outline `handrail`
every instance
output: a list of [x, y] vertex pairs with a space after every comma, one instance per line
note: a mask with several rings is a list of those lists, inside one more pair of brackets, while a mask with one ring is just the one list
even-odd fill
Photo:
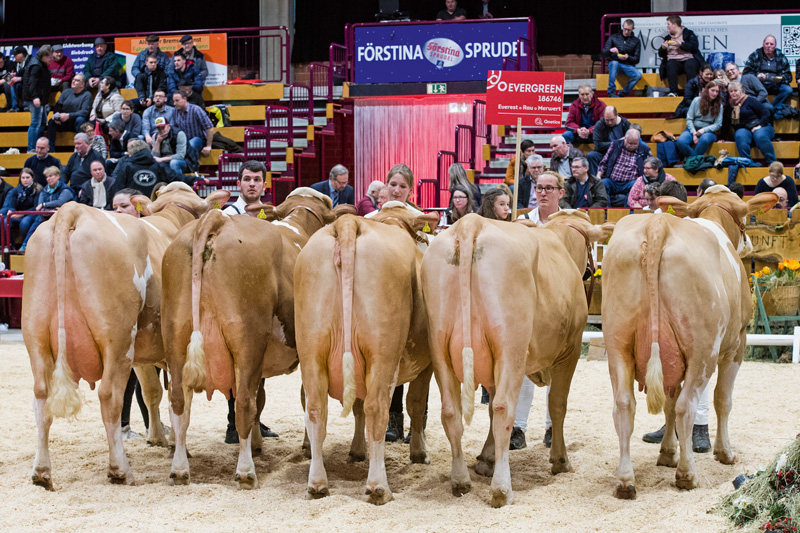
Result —
[[294, 116], [301, 119], [305, 117], [308, 121], [308, 125], [314, 126], [313, 94], [310, 87], [303, 84], [294, 83], [288, 85], [289, 93], [289, 100], [293, 115]]
[[[333, 89], [334, 83], [334, 78], [338, 78], [344, 81], [350, 81], [350, 75], [351, 63], [348, 57], [348, 47], [334, 43], [329, 46], [329, 74], [328, 78], [329, 90], [329, 102], [332, 102]], [[347, 26], [344, 33], [347, 37]]]
[[475, 128], [470, 125], [458, 124], [455, 129], [455, 150], [457, 163], [466, 163], [472, 169], [474, 169], [475, 161]]
[[309, 68], [310, 84], [314, 98], [325, 98], [328, 102], [332, 102], [332, 84], [330, 83], [331, 69], [330, 65], [326, 65], [319, 62], [311, 62]]

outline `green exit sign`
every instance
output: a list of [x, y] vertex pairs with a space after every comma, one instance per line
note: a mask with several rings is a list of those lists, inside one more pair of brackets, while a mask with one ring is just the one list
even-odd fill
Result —
[[447, 94], [447, 83], [427, 83], [427, 94]]

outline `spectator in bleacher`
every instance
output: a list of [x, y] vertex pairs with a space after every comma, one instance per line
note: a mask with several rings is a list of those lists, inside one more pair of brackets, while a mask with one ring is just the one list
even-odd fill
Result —
[[738, 195], [740, 199], [744, 199], [745, 190], [743, 185], [740, 183], [736, 182], [728, 185], [729, 190], [734, 193]]
[[175, 51], [172, 57], [174, 64], [173, 68], [168, 72], [167, 79], [169, 93], [173, 94], [179, 90], [180, 80], [190, 80], [194, 90], [198, 92], [202, 92], [203, 88], [201, 81], [192, 67], [187, 65], [185, 55], [182, 49]]
[[657, 200], [660, 195], [661, 186], [657, 183], [650, 183], [645, 186], [644, 191], [644, 201], [642, 205], [642, 209], [651, 211], [655, 211], [658, 209]]
[[776, 188], [782, 188], [786, 193], [790, 207], [798, 203], [798, 193], [793, 179], [783, 174], [785, 170], [782, 163], [776, 161], [771, 163], [768, 169], [768, 175], [758, 181], [755, 190], [755, 195], [764, 192], [776, 192]]
[[784, 101], [794, 92], [791, 86], [792, 76], [788, 60], [781, 50], [776, 48], [776, 38], [769, 34], [764, 40], [761, 48], [757, 49], [750, 55], [745, 63], [743, 71], [744, 74], [753, 74], [759, 79], [766, 89], [768, 94], [776, 95], [772, 103], [774, 109], [773, 118], [778, 119], [783, 118]]
[[557, 171], [560, 175], [566, 179], [572, 176], [571, 166], [574, 160], [579, 157], [584, 157], [584, 153], [574, 147], [568, 143], [562, 135], [557, 135], [551, 138], [550, 145], [552, 151], [550, 161], [550, 170]]
[[453, 224], [458, 220], [467, 214], [474, 212], [474, 206], [471, 192], [459, 184], [451, 189], [450, 193], [451, 195], [448, 209], [444, 212], [439, 224], [440, 227], [448, 226]]
[[774, 130], [770, 123], [769, 111], [755, 98], [750, 97], [743, 91], [741, 82], [731, 82], [728, 87], [729, 99], [732, 109], [731, 124], [734, 130], [734, 137], [740, 157], [750, 157], [752, 145], [754, 142], [764, 156], [768, 164], [776, 161], [775, 152], [772, 143], [774, 136]]
[[667, 181], [676, 181], [675, 177], [665, 172], [661, 161], [658, 157], [646, 157], [644, 162], [642, 175], [637, 177], [628, 195], [627, 205], [632, 208], [645, 208], [649, 202], [646, 196], [645, 191], [649, 185], [659, 186]]
[[145, 71], [148, 57], [153, 56], [156, 58], [157, 64], [165, 73], [171, 68], [169, 55], [162, 51], [159, 46], [160, 40], [159, 35], [150, 35], [146, 37], [146, 48], [138, 53], [130, 71], [135, 81], [141, 73]]
[[[45, 169], [45, 173], [47, 184], [38, 194], [35, 202], [36, 204], [34, 210], [41, 211], [56, 210], [64, 204], [75, 199], [75, 196], [71, 188], [66, 185], [60, 178], [60, 169], [56, 166]], [[35, 215], [28, 232], [19, 251], [25, 251], [28, 241], [37, 228], [47, 217], [43, 215]]]
[[188, 139], [189, 144], [203, 155], [208, 155], [211, 151], [211, 147], [214, 134], [214, 128], [208, 116], [204, 110], [193, 104], [188, 103], [185, 93], [179, 92], [173, 93], [173, 100], [175, 107], [173, 118], [170, 122], [175, 128], [184, 132]]
[[54, 112], [47, 125], [47, 134], [50, 151], [56, 151], [56, 132], [71, 131], [75, 132], [80, 131], [81, 126], [88, 121], [92, 102], [91, 94], [85, 87], [85, 75], [78, 74], [73, 77], [70, 88], [63, 90], [54, 107]]
[[202, 109], [206, 108], [205, 102], [200, 92], [194, 91], [191, 80], [187, 78], [181, 78], [178, 82], [178, 90], [186, 93], [188, 102], [192, 104], [196, 105]]
[[180, 41], [183, 52], [185, 56], [187, 65], [193, 68], [196, 76], [203, 87], [204, 87], [208, 76], [208, 67], [203, 53], [198, 50], [194, 43], [192, 36], [187, 34], [181, 37]]
[[[723, 114], [721, 92], [721, 87], [712, 81], [703, 89], [701, 95], [695, 98], [689, 107], [686, 121], [687, 127], [677, 140], [677, 146], [680, 152], [686, 157], [706, 154], [711, 144], [717, 140], [717, 133], [722, 125]], [[696, 146], [692, 149], [692, 144]]]
[[608, 206], [608, 196], [605, 187], [601, 181], [589, 173], [589, 166], [588, 161], [585, 157], [581, 156], [575, 158], [571, 164], [571, 168], [572, 176], [566, 180], [564, 185], [565, 193], [560, 202], [561, 208], [604, 208]]
[[177, 180], [181, 180], [182, 176], [171, 169], [168, 165], [155, 161], [146, 142], [139, 139], [131, 139], [127, 147], [128, 158], [120, 160], [117, 169], [114, 173], [116, 190], [127, 188], [135, 188], [145, 195], [150, 196], [157, 182], [170, 183]]
[[82, 185], [91, 178], [91, 162], [96, 161], [104, 162], [103, 157], [91, 148], [88, 137], [82, 133], [77, 133], [74, 138], [74, 143], [75, 151], [69, 159], [67, 164], [64, 168], [64, 182], [70, 185], [76, 195]]
[[101, 155], [104, 160], [108, 157], [108, 149], [103, 135], [94, 135], [94, 127], [90, 122], [86, 122], [80, 128], [81, 132], [85, 134], [89, 140], [91, 148]]
[[24, 167], [20, 173], [19, 184], [8, 192], [5, 198], [0, 214], [10, 220], [11, 229], [18, 229], [22, 239], [25, 239], [34, 220], [37, 215], [24, 215], [13, 213], [16, 211], [33, 211], [36, 205], [36, 197], [43, 187], [34, 181], [34, 175], [32, 170]]
[[52, 47], [52, 59], [48, 66], [50, 73], [52, 91], [63, 91], [70, 88], [72, 79], [75, 75], [74, 70], [74, 64], [71, 58], [63, 54], [63, 45], [57, 44]]
[[686, 118], [690, 106], [694, 99], [699, 96], [702, 91], [713, 79], [713, 68], [708, 63], [702, 66], [701, 71], [696, 77], [687, 81], [684, 91], [684, 97], [676, 109], [672, 118]]
[[699, 185], [697, 189], [697, 196], [699, 197], [703, 195], [707, 189], [718, 184], [711, 178], [704, 178]]
[[329, 179], [311, 185], [312, 188], [330, 197], [333, 202], [333, 207], [342, 204], [348, 204], [355, 205], [353, 187], [348, 184], [349, 180], [349, 172], [347, 168], [337, 163], [331, 170], [329, 174]]
[[511, 221], [511, 203], [512, 201], [507, 189], [499, 186], [485, 193], [483, 202], [478, 210], [478, 214], [486, 218], [494, 220]]
[[564, 188], [564, 179], [559, 173], [552, 171], [544, 171], [538, 178], [534, 189], [537, 199], [537, 207], [533, 209], [528, 213], [519, 216], [518, 219], [525, 219], [530, 220], [538, 224], [543, 224], [549, 221], [549, 217], [556, 212], [562, 210], [559, 205], [565, 193]]
[[138, 109], [143, 110], [153, 105], [153, 101], [154, 93], [159, 90], [163, 91], [167, 91], [167, 75], [163, 68], [159, 65], [155, 54], [151, 54], [146, 58], [145, 67], [135, 78], [134, 87], [137, 93], [138, 101]]
[[43, 187], [46, 185], [46, 179], [44, 174], [44, 170], [49, 167], [56, 166], [60, 168], [61, 164], [60, 160], [49, 154], [49, 140], [45, 137], [41, 137], [36, 141], [35, 148], [35, 154], [27, 159], [23, 166], [29, 168], [33, 171], [36, 183]]
[[[627, 19], [622, 23], [620, 32], [610, 36], [601, 53], [608, 59], [608, 97], [614, 97], [619, 96], [624, 97], [629, 95], [642, 76], [636, 66], [639, 61], [641, 52], [641, 42], [634, 34], [634, 20]], [[616, 89], [616, 77], [620, 69], [630, 79], [618, 96]]]
[[375, 180], [369, 184], [367, 192], [356, 205], [358, 216], [363, 216], [371, 212], [379, 210], [378, 199], [379, 191], [383, 188], [385, 184], [379, 180]]
[[156, 119], [163, 118], [172, 123], [174, 108], [165, 104], [167, 100], [165, 91], [159, 90], [155, 90], [153, 97], [153, 105], [145, 110], [142, 117], [143, 121], [143, 133], [147, 142], [152, 145], [153, 139], [157, 132]]
[[728, 83], [735, 81], [740, 82], [744, 91], [747, 95], [755, 98], [768, 107], [772, 112], [772, 107], [768, 100], [766, 89], [759, 79], [752, 74], [742, 74], [735, 63], [727, 63], [725, 66], [725, 73], [728, 79]]
[[90, 114], [90, 119], [92, 122], [99, 123], [105, 128], [107, 122], [114, 114], [119, 112], [124, 100], [116, 86], [116, 82], [113, 77], [107, 76], [100, 82], [97, 94], [93, 102]]
[[[265, 185], [266, 168], [264, 164], [258, 161], [251, 161], [243, 162], [239, 170], [239, 175], [237, 179], [237, 186], [239, 189], [239, 195], [236, 201], [232, 204], [224, 209], [222, 212], [228, 215], [247, 215], [246, 206], [260, 203], [264, 191]], [[234, 408], [232, 404], [229, 408], [232, 412]], [[233, 425], [235, 430], [235, 422]]]
[[379, 209], [386, 203], [389, 201], [389, 194], [388, 187], [385, 186], [379, 191], [378, 196], [378, 203]]
[[714, 79], [721, 87], [726, 88], [729, 81], [726, 74], [724, 69], [715, 69], [714, 72]]
[[590, 172], [596, 175], [599, 163], [607, 152], [612, 142], [623, 137], [631, 126], [630, 122], [625, 118], [619, 115], [615, 107], [608, 105], [604, 111], [603, 118], [596, 123], [593, 132], [593, 138], [594, 150], [588, 153], [586, 157], [590, 164]]
[[592, 88], [589, 84], [581, 84], [578, 88], [578, 99], [572, 102], [569, 108], [566, 124], [567, 131], [562, 134], [567, 143], [574, 145], [589, 144], [593, 143], [593, 131], [596, 123], [602, 118], [606, 107], [605, 103], [597, 98]]
[[0, 52], [0, 89], [6, 97], [6, 105], [4, 108], [0, 108], [0, 112], [6, 112], [16, 108], [16, 93], [13, 89], [11, 82], [15, 75], [15, 63], [11, 61], [4, 55]]
[[[115, 162], [125, 154], [128, 142], [132, 138], [126, 130], [119, 122], [115, 115], [115, 117], [109, 125], [108, 130], [109, 142], [108, 147], [109, 155], [108, 162]], [[109, 171], [113, 171], [114, 165], [109, 166]]]
[[87, 76], [89, 88], [94, 88], [99, 86], [102, 80], [109, 77], [115, 79], [119, 77], [119, 65], [117, 61], [116, 56], [113, 52], [108, 52], [108, 46], [104, 38], [99, 37], [94, 41], [95, 52], [92, 53], [87, 60], [84, 69], [84, 74]]
[[101, 161], [93, 161], [90, 166], [90, 170], [92, 178], [83, 184], [78, 194], [78, 202], [104, 210], [113, 210], [113, 196], [112, 192], [114, 182], [113, 178], [106, 175], [105, 167]]
[[[152, 155], [157, 162], [169, 164], [170, 167], [177, 172], [183, 173], [187, 170], [192, 171], [197, 168], [189, 168], [189, 162], [187, 156], [189, 148], [188, 141], [184, 132], [173, 129], [165, 118], [160, 117], [156, 119], [157, 132], [153, 139]], [[192, 166], [196, 167], [196, 160]], [[198, 158], [195, 152], [194, 159]]]
[[545, 171], [544, 160], [540, 155], [536, 154], [529, 156], [527, 163], [528, 172], [532, 181], [532, 188], [528, 204], [524, 207], [531, 208], [535, 208], [538, 206], [537, 195], [533, 192], [539, 176]]
[[659, 68], [661, 80], [667, 79], [670, 91], [669, 96], [677, 96], [679, 92], [678, 87], [678, 77], [680, 73], [684, 73], [687, 81], [693, 79], [698, 73], [700, 67], [705, 61], [699, 50], [699, 42], [697, 36], [689, 29], [682, 27], [681, 17], [677, 15], [672, 15], [667, 18], [668, 34], [663, 37], [663, 41], [657, 53], [663, 58]]
[[602, 179], [609, 196], [610, 206], [615, 207], [627, 207], [627, 197], [635, 182], [636, 178], [642, 176], [644, 172], [645, 159], [652, 155], [646, 144], [640, 143], [640, 135], [637, 130], [631, 129], [625, 133], [624, 137], [613, 142], [610, 148], [598, 166], [598, 172], [597, 177]]
[[684, 202], [688, 201], [688, 194], [684, 185], [677, 181], [667, 181], [661, 185], [660, 190], [660, 196], [671, 196], [676, 198]]
[[16, 108], [11, 111], [24, 111], [23, 94], [23, 84], [22, 82], [25, 70], [34, 58], [33, 56], [29, 56], [27, 50], [21, 46], [16, 46], [13, 52], [13, 55], [15, 63], [14, 68], [16, 75], [11, 78], [10, 82], [14, 88], [17, 103]]
[[[520, 152], [522, 156], [520, 164], [519, 175], [521, 179], [526, 173], [526, 161], [529, 156], [535, 153], [535, 146], [532, 140], [527, 139], [523, 139], [520, 144]], [[516, 154], [512, 155], [506, 168], [506, 173], [504, 182], [508, 187], [513, 187], [514, 181], [514, 169], [516, 165]]]
[[124, 101], [121, 105], [119, 113], [112, 117], [112, 123], [114, 123], [121, 127], [123, 131], [127, 132], [129, 138], [142, 138], [142, 120], [140, 115], [134, 113], [135, 101]]
[[457, 0], [445, 0], [446, 9], [441, 10], [437, 13], [436, 20], [464, 20], [467, 16], [467, 11], [457, 6]]
[[469, 181], [466, 171], [460, 163], [454, 163], [448, 168], [449, 188], [452, 191], [455, 186], [459, 185], [470, 191], [472, 197], [474, 209], [477, 211], [482, 202], [482, 197], [480, 189], [477, 185]]
[[778, 201], [774, 207], [781, 209], [788, 209], [789, 203], [788, 194], [786, 190], [782, 187], [777, 187], [772, 190], [773, 194], [774, 192], [778, 197]]
[[50, 92], [50, 81], [48, 65], [52, 57], [52, 48], [48, 45], [43, 45], [25, 69], [22, 77], [23, 91], [23, 101], [26, 107], [31, 114], [31, 121], [28, 131], [28, 141], [27, 150], [30, 154], [34, 153], [36, 141], [41, 136], [45, 126], [46, 116], [46, 109], [49, 102]]

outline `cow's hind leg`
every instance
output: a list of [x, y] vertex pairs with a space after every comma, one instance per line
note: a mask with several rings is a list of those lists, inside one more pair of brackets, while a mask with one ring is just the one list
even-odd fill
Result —
[[411, 420], [411, 428], [410, 459], [412, 463], [425, 464], [429, 464], [430, 460], [427, 453], [425, 441], [425, 433], [426, 409], [431, 377], [434, 370], [431, 364], [425, 369], [409, 384], [409, 390], [406, 399], [406, 404]]
[[[442, 405], [441, 420], [451, 447], [452, 460], [451, 471], [451, 490], [454, 496], [459, 497], [471, 491], [471, 481], [468, 469], [463, 456], [461, 441], [463, 428], [460, 383], [455, 374], [444, 360], [444, 353], [440, 353], [438, 357], [434, 356], [434, 369], [440, 390]], [[442, 348], [437, 349], [443, 352]]]
[[111, 483], [132, 485], [134, 481], [133, 471], [130, 466], [124, 450], [121, 432], [121, 413], [125, 388], [130, 374], [130, 361], [119, 356], [114, 362], [113, 355], [108, 355], [106, 359], [107, 362], [98, 391], [102, 417], [107, 434], [109, 445], [109, 462], [108, 477]]
[[728, 432], [728, 420], [732, 406], [732, 393], [735, 379], [741, 363], [741, 355], [735, 361], [721, 355], [718, 367], [718, 377], [714, 395], [714, 405], [717, 418], [717, 432], [714, 445], [714, 456], [716, 460], [724, 464], [732, 464], [736, 461], [736, 457], [731, 447]]
[[[184, 389], [181, 407], [181, 414], [179, 415], [173, 410], [174, 403], [170, 401], [169, 411], [172, 428], [172, 434], [174, 437], [174, 447], [173, 459], [169, 479], [170, 485], [187, 485], [190, 481], [190, 471], [186, 441], [187, 432], [190, 421], [190, 415], [193, 391]], [[175, 386], [183, 388], [180, 381], [173, 380], [169, 385], [172, 390]], [[171, 390], [170, 394], [171, 396], [175, 393]]]
[[[307, 428], [304, 428], [304, 436], [302, 446], [303, 456], [307, 459], [311, 459], [311, 446], [308, 434]], [[300, 393], [301, 405], [303, 412], [305, 412], [306, 406], [306, 396], [304, 387], [301, 385]]]
[[265, 404], [266, 397], [265, 394], [265, 380], [262, 378], [259, 385], [256, 397], [255, 412], [254, 422], [251, 431], [251, 450], [254, 455], [259, 455], [262, 453], [263, 445], [263, 437], [261, 433], [260, 422], [261, 417]]
[[[361, 462], [366, 459], [367, 444], [365, 434], [365, 422], [364, 401], [360, 399], [356, 398], [352, 409], [355, 421], [354, 433], [348, 458], [347, 463]], [[306, 433], [306, 441], [307, 439], [307, 431]]]
[[[385, 437], [389, 416], [389, 406], [393, 389], [382, 384], [380, 379], [374, 379], [368, 386], [367, 395], [364, 402], [364, 410], [366, 418], [366, 432], [369, 451], [369, 468], [365, 492], [369, 502], [378, 505], [384, 504], [394, 499], [388, 484], [384, 457], [385, 447]], [[390, 376], [394, 374], [393, 368], [385, 368], [385, 364], [377, 356], [371, 360], [372, 366], [369, 370], [370, 376]], [[384, 369], [379, 368], [383, 363]]]
[[252, 452], [253, 429], [261, 430], [255, 422], [256, 412], [256, 398], [260, 384], [260, 373], [253, 373], [251, 369], [239, 368], [237, 373], [238, 377], [236, 386], [235, 417], [236, 428], [239, 435], [239, 454], [234, 479], [237, 483], [239, 489], [252, 489], [257, 488], [258, 484]]
[[667, 396], [664, 407], [665, 421], [665, 429], [664, 436], [661, 443], [659, 456], [657, 460], [657, 466], [665, 466], [673, 468], [677, 467], [679, 454], [678, 445], [678, 440], [676, 434], [676, 403], [681, 391], [680, 384], [675, 389], [674, 397]]
[[633, 392], [634, 370], [633, 355], [626, 357], [619, 348], [607, 344], [609, 368], [614, 398], [613, 418], [619, 441], [620, 457], [617, 476], [619, 482], [614, 495], [621, 499], [632, 499], [636, 498], [635, 479], [630, 454], [630, 439], [633, 431], [636, 402]]
[[580, 343], [578, 343], [571, 354], [567, 355], [563, 363], [552, 369], [552, 378], [548, 401], [548, 406], [552, 422], [552, 441], [550, 453], [551, 473], [556, 474], [573, 471], [567, 455], [564, 437], [564, 421], [567, 410], [567, 401], [572, 379], [580, 354]]
[[[496, 508], [513, 503], [513, 494], [510, 475], [509, 452], [510, 437], [513, 426], [515, 414], [514, 408], [521, 388], [523, 376], [518, 366], [509, 364], [509, 355], [515, 347], [504, 348], [503, 352], [497, 359], [494, 370], [497, 381], [495, 394], [492, 400], [492, 430], [495, 446], [495, 466], [491, 484], [492, 506]], [[526, 347], [516, 347], [520, 352], [525, 353]]]
[[49, 451], [49, 431], [54, 417], [49, 414], [46, 404], [48, 393], [48, 376], [52, 376], [54, 367], [52, 354], [49, 349], [45, 350], [37, 342], [34, 346], [34, 341], [27, 339], [34, 379], [34, 395], [33, 406], [38, 436], [38, 443], [31, 477], [33, 484], [43, 487], [48, 490], [53, 490], [51, 475], [51, 465]]
[[159, 446], [168, 447], [168, 442], [161, 421], [159, 408], [163, 393], [163, 390], [155, 366], [150, 365], [133, 367], [139, 381], [147, 408], [149, 417], [149, 425], [147, 429], [147, 443], [154, 446]]
[[323, 460], [323, 445], [326, 435], [329, 380], [327, 370], [314, 359], [301, 366], [303, 385], [305, 392], [305, 421], [306, 431], [310, 441], [311, 460], [306, 499], [318, 499], [329, 495], [329, 487]]
[[676, 425], [680, 447], [680, 452], [676, 475], [676, 484], [678, 488], [690, 490], [698, 486], [692, 449], [692, 440], [693, 426], [699, 400], [700, 394], [707, 384], [708, 380], [703, 374], [695, 375], [690, 368], [685, 377], [683, 387], [675, 406]]
[[478, 462], [475, 466], [475, 471], [480, 475], [487, 477], [492, 477], [494, 473], [495, 459], [495, 445], [493, 431], [493, 415], [494, 387], [490, 391], [489, 413], [490, 421], [487, 437], [481, 452], [477, 458]]

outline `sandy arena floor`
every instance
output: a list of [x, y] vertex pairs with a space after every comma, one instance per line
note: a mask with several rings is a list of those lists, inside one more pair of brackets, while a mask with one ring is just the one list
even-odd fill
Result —
[[[255, 460], [261, 488], [251, 492], [237, 491], [233, 479], [238, 447], [224, 444], [227, 405], [219, 394], [211, 402], [196, 396], [188, 439], [192, 481], [189, 487], [171, 487], [167, 484], [170, 462], [165, 449], [149, 447], [143, 440], [126, 441], [126, 449], [136, 475], [135, 487], [109, 485], [106, 476], [108, 449], [96, 394], [80, 383], [86, 404], [76, 421], [55, 420], [50, 435], [55, 493], [33, 486], [29, 480], [36, 444], [36, 433], [32, 410], [32, 377], [24, 344], [3, 342], [0, 347], [4, 368], [0, 391], [0, 416], [5, 430], [0, 435], [0, 530], [73, 531], [96, 530], [181, 531], [222, 531], [278, 529], [294, 531], [497, 531], [721, 531], [727, 526], [723, 519], [708, 512], [730, 490], [733, 477], [768, 463], [777, 451], [797, 434], [800, 409], [800, 366], [746, 362], [738, 375], [730, 431], [739, 462], [733, 466], [718, 465], [711, 454], [695, 454], [701, 487], [691, 492], [681, 491], [674, 486], [674, 469], [655, 466], [659, 446], [642, 443], [641, 434], [660, 427], [664, 418], [647, 414], [643, 393], [637, 393], [638, 406], [632, 454], [637, 481], [638, 500], [621, 502], [612, 497], [618, 460], [618, 443], [611, 416], [612, 400], [606, 362], [580, 362], [574, 379], [566, 423], [566, 437], [574, 474], [550, 475], [547, 451], [542, 443], [544, 410], [542, 389], [537, 390], [528, 430], [528, 448], [510, 454], [515, 503], [497, 511], [489, 506], [489, 480], [472, 472], [473, 492], [459, 499], [452, 496], [449, 489], [450, 449], [439, 420], [440, 398], [435, 384], [431, 388], [428, 445], [431, 465], [410, 465], [406, 444], [387, 444], [387, 474], [395, 500], [379, 508], [362, 501], [368, 463], [346, 464], [354, 421], [340, 418], [338, 403], [331, 402], [325, 453], [332, 496], [315, 502], [304, 499], [309, 463], [302, 456], [303, 418], [299, 402], [300, 372], [268, 380], [264, 421], [280, 434], [280, 439], [265, 439], [265, 452]], [[465, 429], [464, 450], [471, 467], [489, 428], [487, 407], [479, 406], [471, 427]], [[135, 405], [131, 423], [135, 431], [145, 431]], [[166, 401], [162, 401], [162, 417], [168, 421]], [[712, 413], [712, 440], [716, 421]]]

